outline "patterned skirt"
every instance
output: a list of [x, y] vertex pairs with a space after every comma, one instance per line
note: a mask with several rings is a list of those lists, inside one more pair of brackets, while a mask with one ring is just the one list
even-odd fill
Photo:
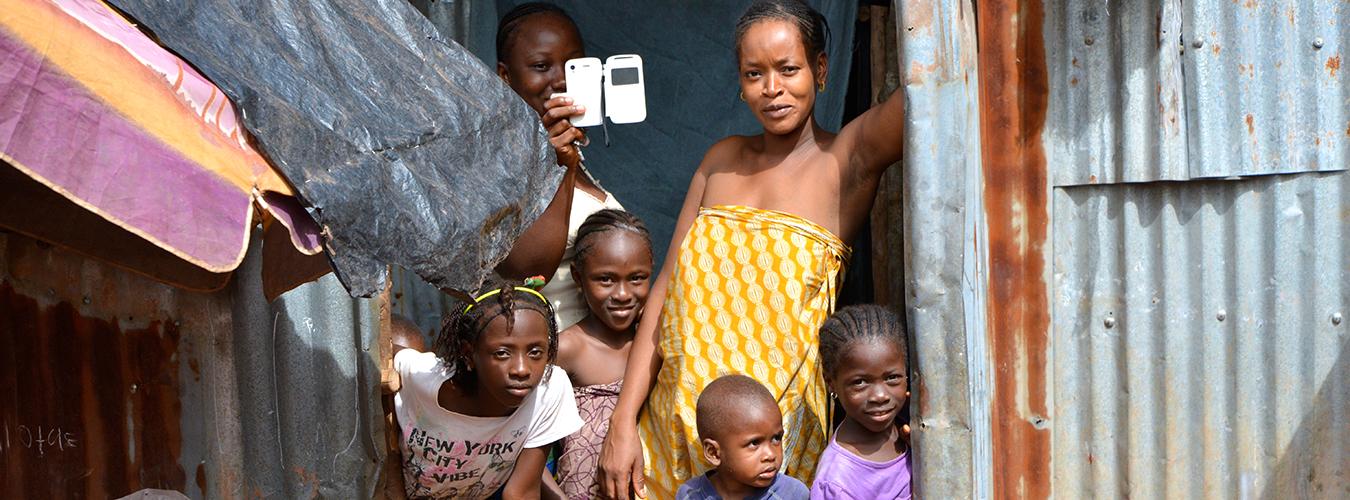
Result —
[[599, 456], [622, 385], [622, 379], [611, 383], [574, 387], [574, 394], [578, 411], [584, 423], [582, 428], [563, 440], [562, 451], [558, 458], [558, 483], [568, 499], [579, 500], [599, 497], [599, 485], [596, 480]]
[[826, 229], [794, 214], [739, 206], [703, 207], [682, 243], [663, 306], [659, 345], [664, 362], [639, 421], [650, 499], [673, 498], [678, 485], [711, 467], [704, 461], [695, 426], [695, 402], [703, 387], [721, 375], [746, 374], [764, 384], [776, 397], [785, 421], [783, 471], [809, 485], [819, 456], [827, 444], [828, 400], [818, 361], [819, 327], [833, 310], [838, 281], [850, 250]]

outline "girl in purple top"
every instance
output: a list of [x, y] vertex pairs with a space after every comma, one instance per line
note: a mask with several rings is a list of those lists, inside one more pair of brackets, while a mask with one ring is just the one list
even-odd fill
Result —
[[822, 324], [819, 350], [825, 381], [842, 406], [846, 415], [820, 459], [810, 494], [811, 499], [911, 499], [911, 470], [907, 444], [908, 425], [898, 425], [897, 419], [908, 398], [907, 384], [906, 337], [897, 317], [884, 307], [872, 304], [842, 308]]

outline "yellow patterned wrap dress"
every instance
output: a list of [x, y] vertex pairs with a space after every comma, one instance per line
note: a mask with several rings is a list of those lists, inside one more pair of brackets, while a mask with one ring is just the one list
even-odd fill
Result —
[[679, 248], [676, 267], [668, 285], [662, 313], [659, 342], [663, 363], [639, 422], [650, 499], [673, 499], [680, 484], [712, 467], [703, 458], [695, 425], [695, 403], [702, 389], [719, 376], [736, 373], [748, 375], [764, 384], [775, 396], [785, 419], [783, 471], [809, 485], [819, 456], [826, 446], [829, 404], [818, 360], [819, 327], [833, 311], [837, 287], [850, 249], [826, 229], [797, 215], [748, 207], [718, 206], [702, 208]]

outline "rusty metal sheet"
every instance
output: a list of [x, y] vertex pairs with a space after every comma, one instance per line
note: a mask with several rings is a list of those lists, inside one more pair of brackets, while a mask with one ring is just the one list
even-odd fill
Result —
[[1054, 444], [1053, 475], [1055, 496], [1074, 498], [1347, 498], [1350, 487], [1350, 351], [1350, 216], [1350, 173], [1307, 173], [1243, 179], [1067, 188], [1055, 192]]
[[123, 327], [119, 318], [108, 320], [82, 315], [74, 302], [66, 301], [44, 305], [36, 298], [18, 293], [9, 282], [0, 282], [0, 469], [5, 480], [0, 482], [0, 495], [11, 498], [45, 498], [120, 495], [148, 486], [182, 489], [187, 485], [188, 473], [180, 464], [181, 435], [180, 420], [178, 347], [181, 333], [171, 322], [153, 320], [141, 325]]
[[1050, 354], [1049, 253], [1049, 183], [1045, 149], [1041, 140], [1046, 124], [1049, 93], [1045, 44], [1043, 3], [1034, 1], [997, 0], [978, 4], [981, 145], [984, 188], [983, 208], [987, 223], [988, 299], [985, 311], [994, 383], [992, 411], [993, 493], [995, 497], [1045, 498], [1051, 494], [1050, 472], [1051, 456], [1049, 358]]
[[0, 498], [115, 498], [146, 488], [181, 491], [192, 497], [370, 497], [383, 457], [378, 375], [373, 348], [378, 333], [372, 301], [351, 299], [332, 275], [302, 286], [269, 304], [262, 299], [258, 238], [230, 284], [223, 291], [206, 293], [184, 291], [104, 263], [15, 234], [0, 232]]
[[1193, 178], [1342, 170], [1350, 166], [1350, 83], [1341, 68], [1350, 53], [1350, 5], [1342, 0], [1311, 0], [1276, 2], [1201, 0], [1184, 2], [1184, 64], [1190, 152], [1189, 175]]
[[1186, 95], [1184, 91], [1180, 46], [1181, 32], [1181, 0], [1148, 0], [1117, 2], [1087, 2], [1063, 0], [1047, 0], [1045, 6], [1044, 44], [1050, 95], [1043, 139], [1048, 164], [1054, 166], [1052, 176], [1055, 186], [1187, 179]]
[[979, 107], [974, 4], [968, 0], [929, 1], [909, 0], [896, 2], [902, 92], [890, 97], [906, 99], [905, 145], [902, 170], [904, 265], [906, 314], [913, 339], [914, 361], [915, 457], [915, 479], [918, 494], [932, 497], [983, 498], [990, 496], [991, 437], [988, 417], [991, 394], [985, 317], [983, 313], [987, 290], [983, 257], [984, 223]]

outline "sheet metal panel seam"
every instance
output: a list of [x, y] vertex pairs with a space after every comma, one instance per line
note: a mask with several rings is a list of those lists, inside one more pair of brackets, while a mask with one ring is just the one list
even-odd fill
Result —
[[963, 137], [958, 137], [959, 143], [964, 143], [965, 199], [964, 203], [963, 274], [961, 284], [967, 353], [966, 366], [970, 394], [971, 458], [973, 473], [972, 498], [984, 500], [993, 497], [993, 440], [991, 420], [992, 415], [993, 383], [985, 312], [988, 304], [989, 275], [987, 266], [988, 230], [983, 200], [984, 180], [982, 173], [978, 66], [976, 60], [977, 38], [973, 0], [957, 2], [960, 9], [953, 20], [957, 27], [963, 67], [967, 76], [962, 104], [966, 109]]

